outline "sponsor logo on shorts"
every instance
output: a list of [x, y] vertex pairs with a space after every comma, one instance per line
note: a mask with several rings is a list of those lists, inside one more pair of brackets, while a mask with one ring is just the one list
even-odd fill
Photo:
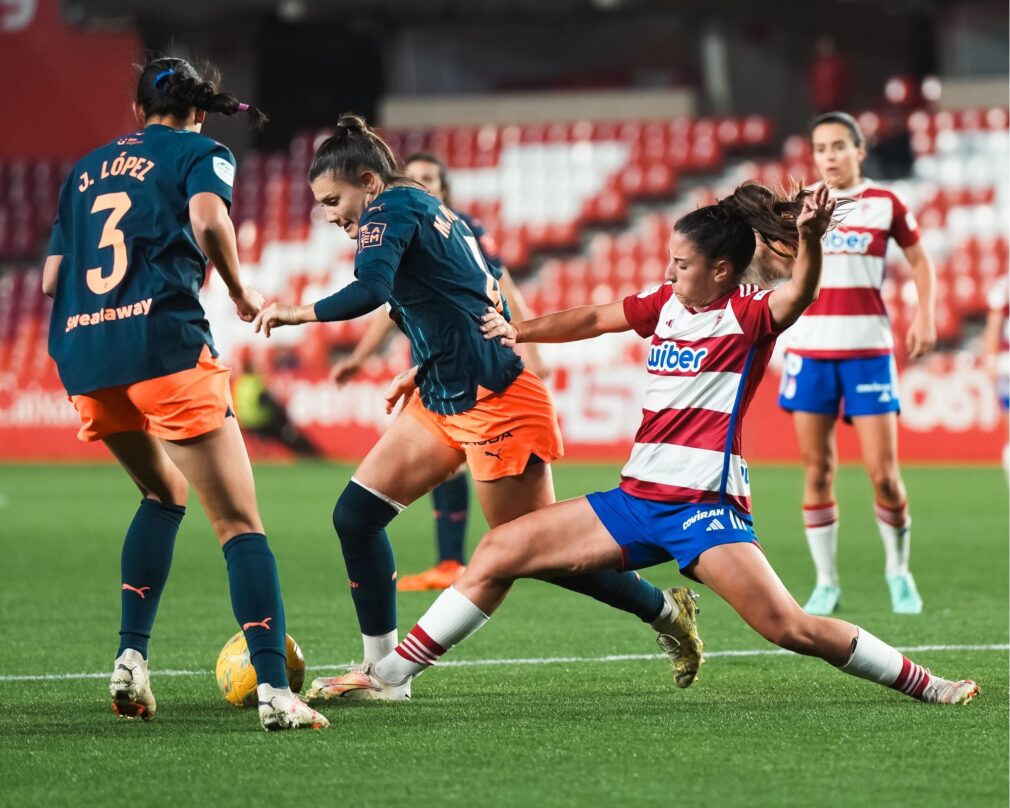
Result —
[[[731, 509], [724, 507], [720, 507], [696, 512], [682, 524], [682, 529], [686, 530], [700, 521], [707, 519], [711, 520], [705, 529], [706, 532], [730, 529], [735, 530], [749, 530], [747, 524]], [[726, 523], [728, 520], [728, 528]]]
[[726, 510], [723, 506], [719, 508], [713, 509], [698, 512], [693, 515], [682, 524], [682, 529], [686, 530], [687, 529], [702, 519], [711, 518], [725, 515]]
[[725, 529], [724, 525], [717, 518], [712, 520], [706, 529], [706, 532], [710, 531], [721, 530]]
[[461, 445], [468, 446], [483, 446], [497, 443], [513, 437], [513, 433], [511, 431], [507, 431], [499, 435], [488, 439], [472, 442], [462, 442]]
[[888, 403], [892, 401], [892, 385], [888, 383], [873, 382], [871, 383], [858, 384], [855, 391], [860, 394], [878, 394], [878, 402], [883, 403]]

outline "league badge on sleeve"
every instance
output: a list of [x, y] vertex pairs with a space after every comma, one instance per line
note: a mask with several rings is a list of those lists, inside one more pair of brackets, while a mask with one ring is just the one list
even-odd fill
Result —
[[360, 227], [358, 233], [358, 249], [359, 251], [372, 247], [377, 247], [382, 245], [386, 223], [380, 222], [371, 222]]

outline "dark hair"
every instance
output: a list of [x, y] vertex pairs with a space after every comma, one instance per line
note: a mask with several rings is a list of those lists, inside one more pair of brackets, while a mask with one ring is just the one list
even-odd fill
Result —
[[755, 233], [759, 234], [772, 251], [784, 257], [792, 257], [798, 245], [798, 233], [795, 222], [803, 207], [803, 199], [812, 192], [800, 190], [791, 198], [779, 195], [763, 185], [748, 181], [737, 188], [732, 194], [715, 204], [702, 207], [679, 218], [674, 225], [674, 230], [689, 239], [697, 249], [710, 261], [725, 259], [730, 263], [736, 276], [742, 275], [752, 261], [756, 247]]
[[402, 174], [396, 157], [391, 149], [379, 135], [369, 127], [363, 117], [352, 113], [345, 113], [339, 117], [334, 133], [321, 144], [314, 155], [309, 172], [309, 183], [326, 173], [331, 173], [336, 177], [356, 184], [360, 183], [360, 176], [363, 171], [369, 171], [375, 174], [387, 185], [396, 182], [420, 186]]
[[440, 182], [442, 189], [442, 197], [443, 201], [446, 205], [451, 207], [450, 198], [450, 184], [447, 166], [439, 157], [432, 153], [428, 152], [417, 152], [412, 154], [405, 159], [404, 164], [406, 166], [414, 162], [426, 162], [434, 165], [438, 168]]
[[865, 138], [860, 126], [853, 116], [847, 113], [840, 111], [831, 111], [817, 116], [810, 123], [808, 132], [811, 138], [815, 129], [821, 125], [830, 124], [839, 124], [848, 129], [854, 143], [857, 147], [865, 144]]
[[231, 116], [243, 110], [247, 113], [251, 127], [260, 128], [267, 122], [267, 116], [258, 108], [241, 102], [232, 94], [219, 92], [220, 73], [213, 65], [207, 64], [198, 72], [190, 63], [180, 58], [164, 57], [150, 60], [139, 68], [140, 72], [136, 93], [136, 103], [143, 109], [145, 117], [168, 116], [185, 120], [193, 109], [222, 114]]

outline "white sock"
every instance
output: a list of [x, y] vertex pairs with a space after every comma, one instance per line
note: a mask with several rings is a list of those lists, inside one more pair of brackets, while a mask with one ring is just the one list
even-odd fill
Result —
[[673, 611], [676, 605], [670, 599], [666, 597], [664, 592], [663, 605], [659, 614], [655, 620], [650, 625], [655, 629], [659, 630], [656, 624], [665, 624], [666, 621], [672, 617], [674, 620], [679, 614], [674, 616]]
[[361, 634], [362, 638], [364, 651], [364, 662], [369, 663], [376, 663], [388, 654], [396, 647], [398, 640], [398, 631], [395, 629], [386, 634], [380, 635], [367, 635]]
[[857, 636], [852, 653], [847, 663], [839, 668], [843, 672], [891, 687], [915, 698], [920, 698], [930, 680], [929, 672], [862, 628], [857, 627]]
[[888, 508], [877, 503], [875, 509], [879, 531], [885, 551], [885, 574], [889, 576], [908, 573], [909, 569], [911, 519], [909, 518], [907, 503], [896, 509]]
[[400, 684], [430, 667], [448, 650], [476, 631], [488, 620], [488, 616], [454, 587], [450, 587], [441, 594], [399, 645], [375, 665], [375, 674], [385, 682], [391, 684]]
[[818, 585], [838, 586], [838, 576], [836, 564], [838, 521], [838, 508], [835, 502], [824, 504], [802, 506], [806, 538], [815, 567]]

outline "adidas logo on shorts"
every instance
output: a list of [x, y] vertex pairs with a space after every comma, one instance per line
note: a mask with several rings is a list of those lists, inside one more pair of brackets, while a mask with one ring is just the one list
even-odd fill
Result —
[[711, 521], [706, 529], [706, 532], [717, 530], [724, 530], [725, 528], [723, 524], [716, 518]]

